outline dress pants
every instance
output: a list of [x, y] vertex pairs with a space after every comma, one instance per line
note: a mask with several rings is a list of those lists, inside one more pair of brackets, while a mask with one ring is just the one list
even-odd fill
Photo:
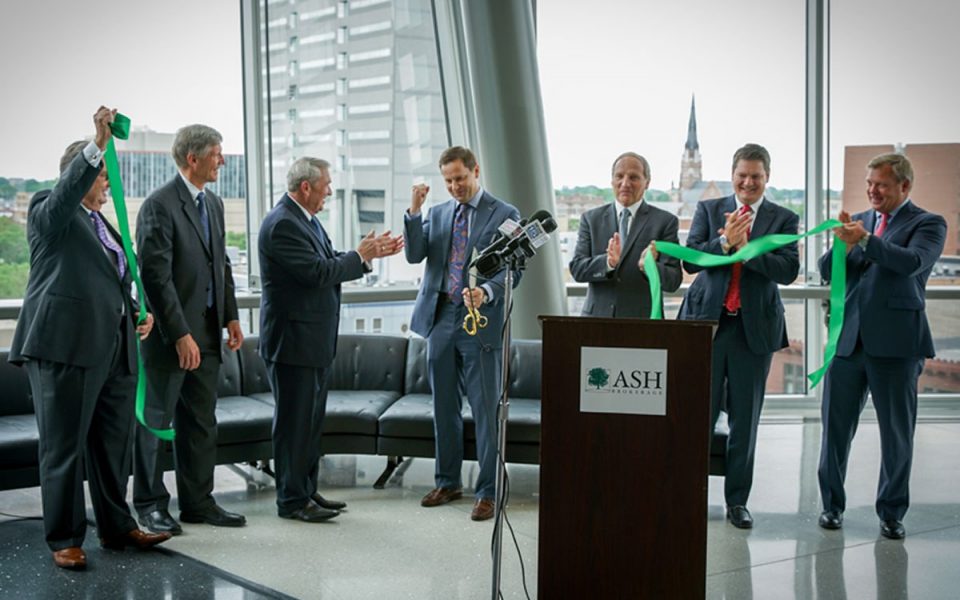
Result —
[[462, 487], [463, 436], [462, 397], [464, 392], [470, 405], [475, 424], [479, 470], [476, 482], [476, 497], [493, 499], [495, 495], [497, 450], [497, 408], [501, 371], [501, 347], [483, 343], [478, 336], [470, 336], [461, 328], [466, 311], [462, 304], [452, 304], [441, 294], [435, 322], [427, 341], [428, 368], [433, 393], [436, 461], [435, 482], [437, 487], [450, 488]]
[[868, 356], [859, 342], [849, 357], [835, 357], [826, 375], [822, 411], [822, 439], [818, 476], [824, 510], [844, 511], [846, 507], [844, 484], [851, 443], [858, 426], [859, 417], [865, 405], [868, 389], [872, 397], [878, 422], [881, 444], [881, 467], [875, 511], [882, 520], [902, 520], [909, 506], [909, 480], [912, 462], [913, 442], [917, 411], [917, 383], [925, 361], [919, 358], [881, 358]]
[[29, 360], [26, 364], [39, 430], [39, 466], [45, 538], [52, 551], [82, 546], [87, 524], [83, 490], [84, 468], [89, 484], [92, 504], [100, 537], [116, 537], [137, 528], [125, 500], [133, 436], [136, 375], [127, 373], [125, 335], [122, 324], [117, 331], [116, 342], [101, 364], [91, 368], [83, 368], [42, 360]]
[[272, 432], [273, 451], [275, 466], [278, 514], [285, 517], [304, 507], [317, 490], [322, 428], [326, 409], [328, 369], [298, 366], [266, 361], [269, 379], [275, 400], [275, 409]]
[[718, 418], [722, 402], [725, 398], [730, 430], [726, 450], [726, 474], [724, 480], [725, 499], [727, 506], [746, 506], [752, 485], [757, 434], [767, 378], [772, 360], [772, 353], [758, 355], [751, 351], [747, 343], [742, 317], [722, 314], [713, 344], [711, 395], [712, 418], [710, 432], [711, 437]]

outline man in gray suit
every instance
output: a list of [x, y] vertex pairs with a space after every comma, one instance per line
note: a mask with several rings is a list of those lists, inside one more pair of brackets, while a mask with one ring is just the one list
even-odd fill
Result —
[[650, 169], [646, 158], [632, 152], [626, 152], [617, 157], [612, 166], [612, 186], [616, 196], [616, 202], [589, 210], [581, 217], [576, 250], [568, 267], [575, 281], [589, 283], [587, 297], [583, 309], [583, 316], [608, 317], [630, 317], [649, 318], [651, 303], [649, 283], [643, 264], [646, 252], [654, 252], [663, 290], [673, 292], [680, 286], [682, 275], [679, 260], [656, 252], [653, 242], [659, 240], [678, 243], [678, 217], [644, 202], [643, 197], [650, 181]]
[[[225, 526], [243, 526], [246, 518], [219, 508], [212, 496], [217, 436], [215, 406], [224, 326], [228, 330], [227, 345], [232, 352], [240, 347], [243, 337], [240, 326], [230, 262], [226, 255], [223, 202], [204, 186], [217, 180], [219, 167], [223, 165], [220, 133], [205, 125], [189, 125], [177, 131], [172, 154], [180, 172], [146, 199], [138, 215], [137, 235], [143, 283], [148, 304], [156, 316], [159, 335], [153, 336], [143, 348], [148, 383], [146, 421], [153, 427], [168, 427], [172, 420], [176, 433], [174, 452], [181, 521]], [[143, 428], [138, 428], [135, 447], [134, 502], [143, 525], [154, 531], [180, 533], [181, 528], [168, 512], [170, 496], [163, 483], [163, 473], [158, 463], [160, 441]]]
[[54, 190], [41, 191], [32, 198], [28, 213], [27, 232], [31, 259], [29, 280], [8, 360], [27, 369], [39, 431], [39, 464], [45, 536], [57, 566], [79, 570], [87, 565], [82, 547], [87, 523], [83, 491], [84, 473], [88, 481], [101, 544], [106, 548], [151, 547], [171, 536], [141, 532], [131, 515], [125, 499], [132, 444], [137, 365], [135, 331], [144, 339], [149, 335], [154, 321], [149, 314], [143, 325], [134, 325], [140, 309], [131, 296], [131, 277], [119, 236], [100, 214], [108, 186], [102, 158], [116, 111], [101, 107], [94, 116], [96, 134], [93, 142], [75, 142], [68, 147], [60, 163], [61, 176]]
[[288, 192], [266, 216], [261, 226], [258, 245], [262, 280], [260, 354], [265, 361], [275, 401], [275, 411], [272, 434], [276, 473], [278, 513], [280, 517], [307, 522], [319, 522], [337, 516], [346, 503], [324, 498], [317, 490], [321, 436], [327, 396], [326, 382], [336, 351], [342, 282], [358, 279], [369, 270], [372, 258], [397, 254], [402, 247], [402, 237], [391, 238], [388, 232], [376, 238], [372, 232], [362, 239], [355, 251], [336, 251], [316, 215], [322, 210], [330, 189], [329, 162], [313, 158], [301, 158], [294, 162], [287, 175]]

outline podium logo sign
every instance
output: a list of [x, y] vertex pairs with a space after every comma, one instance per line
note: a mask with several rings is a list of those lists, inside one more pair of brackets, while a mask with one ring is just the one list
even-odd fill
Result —
[[582, 412], [658, 415], [666, 415], [667, 380], [667, 350], [660, 349], [581, 347], [581, 375], [580, 408]]

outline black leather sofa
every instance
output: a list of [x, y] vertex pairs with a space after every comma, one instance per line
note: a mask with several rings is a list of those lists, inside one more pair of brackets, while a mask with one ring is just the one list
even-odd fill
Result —
[[[350, 334], [339, 336], [337, 355], [331, 371], [322, 449], [325, 454], [360, 454], [387, 456], [387, 467], [375, 486], [381, 487], [403, 457], [434, 457], [434, 442], [431, 395], [425, 355], [426, 345], [422, 339], [380, 335]], [[272, 458], [271, 435], [273, 404], [265, 366], [256, 351], [257, 337], [248, 337], [239, 352], [224, 352], [218, 391], [218, 464], [244, 463]], [[0, 490], [38, 486], [38, 433], [25, 370], [7, 364], [7, 350], [0, 350]], [[539, 463], [541, 342], [516, 340], [511, 345], [510, 411], [508, 420], [506, 462], [533, 464]], [[726, 443], [725, 421], [720, 423], [712, 439], [710, 474], [724, 474], [723, 450]], [[469, 406], [464, 402], [465, 458], [474, 459], [476, 455], [475, 432]], [[171, 446], [165, 443], [165, 468], [173, 469]]]

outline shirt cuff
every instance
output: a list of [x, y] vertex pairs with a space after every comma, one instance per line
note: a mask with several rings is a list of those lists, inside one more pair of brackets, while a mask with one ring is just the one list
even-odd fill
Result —
[[83, 148], [82, 153], [84, 158], [91, 167], [98, 167], [102, 161], [103, 154], [99, 147], [94, 142], [90, 142]]
[[493, 299], [493, 295], [492, 286], [485, 283], [480, 286], [485, 292], [485, 303], [491, 302]]

